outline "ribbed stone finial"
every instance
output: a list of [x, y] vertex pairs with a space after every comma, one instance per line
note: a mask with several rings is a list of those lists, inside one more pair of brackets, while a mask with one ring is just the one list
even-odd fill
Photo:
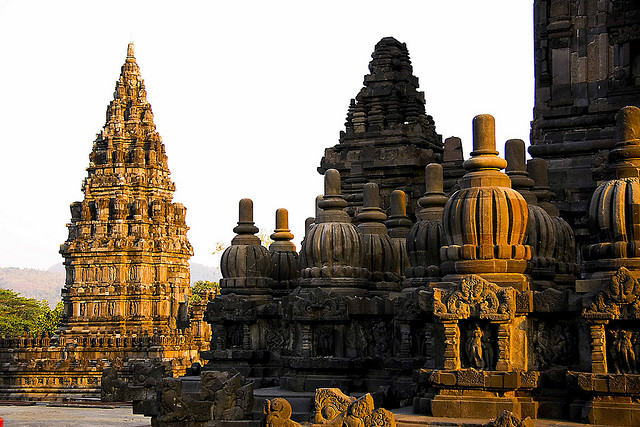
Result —
[[221, 271], [223, 277], [220, 282], [222, 294], [234, 293], [256, 295], [270, 293], [271, 277], [271, 254], [261, 243], [260, 239], [254, 235], [258, 230], [253, 221], [253, 203], [251, 199], [246, 198], [239, 201], [239, 218], [238, 225], [233, 229], [237, 234], [232, 240], [232, 244], [223, 253], [221, 259]]
[[256, 236], [253, 235], [260, 230], [254, 225], [253, 218], [253, 203], [251, 199], [246, 198], [239, 201], [239, 218], [238, 225], [233, 230], [237, 235], [232, 241], [232, 245], [260, 245], [260, 239]]
[[443, 225], [448, 245], [442, 247], [440, 251], [442, 259], [441, 270], [448, 275], [443, 280], [461, 281], [461, 275], [479, 273], [486, 280], [519, 289], [528, 289], [528, 279], [523, 274], [531, 257], [531, 247], [524, 244], [528, 214], [527, 204], [521, 194], [511, 188], [511, 181], [507, 175], [500, 170], [507, 166], [507, 162], [497, 156], [495, 149], [495, 119], [489, 115], [479, 115], [473, 119], [474, 148], [471, 158], [464, 162], [464, 166], [467, 172], [460, 182], [460, 190], [453, 194], [445, 206], [443, 217]]
[[348, 205], [341, 194], [340, 175], [336, 169], [330, 169], [325, 172], [325, 193], [317, 203], [319, 210], [315, 219], [315, 225], [311, 226], [303, 242], [300, 255], [301, 277], [301, 285], [306, 287], [311, 286], [325, 286], [331, 291], [360, 294], [365, 293], [366, 283], [364, 277], [366, 273], [361, 266], [361, 241], [357, 231], [352, 224], [349, 215], [342, 209]]
[[393, 290], [397, 290], [397, 282], [399, 282], [396, 248], [388, 234], [387, 229], [383, 222], [387, 217], [380, 207], [380, 198], [378, 185], [374, 183], [366, 183], [363, 189], [363, 208], [357, 216], [359, 223], [357, 228], [362, 238], [363, 258], [363, 266], [369, 271], [373, 289], [382, 293]]
[[405, 270], [409, 265], [406, 243], [406, 239], [410, 231], [412, 224], [411, 220], [407, 217], [407, 201], [406, 194], [401, 190], [394, 190], [390, 196], [390, 201], [389, 218], [385, 223], [388, 230], [389, 237], [391, 238], [396, 250], [397, 263], [399, 267], [399, 272], [400, 276], [405, 276]]
[[640, 109], [630, 106], [621, 108], [616, 116], [619, 141], [609, 155], [610, 164], [609, 169], [610, 180], [603, 182], [595, 190], [590, 203], [589, 216], [591, 223], [595, 225], [594, 229], [599, 235], [598, 243], [587, 246], [584, 251], [586, 269], [599, 275], [610, 274], [622, 266], [634, 271], [634, 275], [640, 270], [638, 262], [640, 255], [640, 221], [638, 213], [640, 202]]

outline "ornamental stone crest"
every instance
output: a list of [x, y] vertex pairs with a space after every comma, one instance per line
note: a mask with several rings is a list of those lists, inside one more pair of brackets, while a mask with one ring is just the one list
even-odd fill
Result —
[[342, 297], [331, 296], [320, 288], [306, 289], [299, 288], [287, 298], [288, 312], [292, 320], [343, 320], [347, 319], [347, 303], [346, 298]]
[[467, 276], [456, 288], [451, 290], [439, 289], [434, 289], [434, 314], [442, 319], [455, 319], [476, 318], [492, 320], [507, 320], [513, 317], [515, 310], [515, 290], [511, 288], [503, 288], [487, 281], [481, 277], [476, 275]]
[[611, 278], [601, 291], [595, 295], [588, 306], [583, 312], [583, 317], [590, 319], [636, 319], [640, 318], [640, 285], [637, 279], [633, 277], [628, 269], [621, 267]]

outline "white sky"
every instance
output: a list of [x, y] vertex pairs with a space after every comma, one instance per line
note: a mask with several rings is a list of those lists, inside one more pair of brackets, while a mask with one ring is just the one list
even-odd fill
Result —
[[533, 104], [533, 0], [363, 1], [224, 1], [196, 2], [118, 1], [0, 1], [0, 79], [3, 88], [0, 98], [0, 178], [3, 194], [0, 215], [0, 267], [45, 268], [63, 261], [57, 250], [66, 237], [70, 203], [82, 200], [81, 186], [95, 134], [104, 126], [106, 110], [126, 55], [127, 42], [133, 41], [158, 131], [163, 138], [176, 191], [174, 200], [187, 206], [188, 236], [196, 252], [192, 261], [216, 267], [217, 261], [211, 254], [216, 242], [230, 243], [237, 220], [238, 200], [246, 196], [253, 199], [256, 226], [271, 234], [277, 207], [287, 207], [296, 244], [302, 239], [305, 217], [312, 216], [315, 197], [323, 189], [322, 178], [316, 171], [325, 148], [337, 144], [339, 131], [343, 130], [349, 100], [359, 92], [375, 45], [382, 37], [391, 36], [406, 43], [421, 90], [425, 92], [427, 113], [434, 117], [438, 134], [462, 137], [467, 156], [471, 146], [471, 119], [479, 113], [495, 115], [499, 152], [508, 138], [521, 138], [528, 143]]

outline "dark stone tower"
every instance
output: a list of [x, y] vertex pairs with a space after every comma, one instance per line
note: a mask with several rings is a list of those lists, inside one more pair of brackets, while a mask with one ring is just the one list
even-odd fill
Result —
[[627, 105], [640, 106], [640, 2], [633, 0], [586, 1], [582, 0], [536, 0], [534, 4], [535, 26], [535, 103], [530, 152], [532, 156], [547, 159], [551, 189], [558, 194], [557, 203], [563, 216], [573, 225], [579, 243], [586, 243], [588, 239], [586, 214], [590, 197], [599, 182], [604, 179], [608, 151], [613, 148], [616, 138], [615, 114], [620, 108]]
[[440, 161], [443, 148], [441, 135], [436, 133], [433, 118], [425, 113], [424, 93], [418, 90], [418, 79], [412, 73], [412, 67], [406, 45], [391, 37], [385, 37], [376, 45], [369, 67], [370, 73], [364, 77], [364, 86], [356, 97], [352, 99], [348, 111], [345, 131], [340, 133], [339, 145], [326, 149], [318, 171], [322, 174], [329, 169], [338, 169], [342, 178], [342, 191], [349, 205], [349, 212], [353, 217], [362, 204], [363, 185], [368, 182], [374, 182], [379, 186], [383, 209], [389, 209], [391, 192], [399, 188], [406, 193], [409, 215], [413, 216], [417, 199], [424, 193], [424, 167], [431, 162]]

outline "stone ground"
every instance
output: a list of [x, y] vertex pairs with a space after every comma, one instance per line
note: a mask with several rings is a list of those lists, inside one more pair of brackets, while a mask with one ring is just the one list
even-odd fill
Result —
[[4, 427], [23, 426], [72, 427], [125, 426], [146, 427], [150, 426], [150, 418], [132, 414], [131, 405], [95, 406], [88, 405], [82, 406], [53, 406], [46, 402], [39, 402], [35, 405], [19, 406], [0, 404], [0, 416], [4, 421]]
[[[25, 405], [13, 405], [0, 403], [0, 416], [4, 421], [4, 427], [22, 426], [73, 427], [122, 426], [143, 427], [150, 426], [150, 418], [132, 414], [131, 405], [71, 405], [50, 404], [46, 402], [38, 402], [37, 404]], [[464, 427], [472, 427], [481, 426], [489, 420], [459, 419], [448, 419], [410, 415], [409, 408], [404, 410], [393, 411], [397, 414], [398, 427], [419, 427], [428, 426], [451, 427], [455, 426]], [[574, 423], [545, 420], [536, 420], [534, 423], [536, 427], [578, 427], [587, 425]]]

